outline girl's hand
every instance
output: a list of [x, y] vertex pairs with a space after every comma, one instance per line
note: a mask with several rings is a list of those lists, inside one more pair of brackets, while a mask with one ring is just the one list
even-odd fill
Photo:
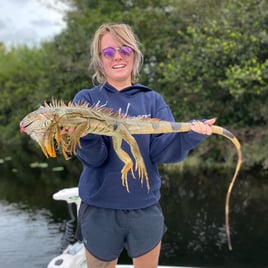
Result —
[[[61, 128], [60, 133], [60, 135], [63, 135], [68, 134], [66, 135], [71, 136], [75, 130], [75, 128], [67, 128], [69, 129], [65, 128]], [[80, 136], [80, 138], [85, 136], [88, 134], [86, 133], [82, 133]]]
[[192, 124], [191, 130], [192, 130], [200, 134], [206, 135], [210, 135], [212, 134], [212, 130], [211, 126], [216, 122], [216, 118], [212, 118], [212, 119], [207, 120], [203, 122], [201, 121], [193, 121]]

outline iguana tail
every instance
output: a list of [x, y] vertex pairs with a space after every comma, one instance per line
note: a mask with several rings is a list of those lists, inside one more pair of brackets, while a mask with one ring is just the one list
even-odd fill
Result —
[[225, 213], [226, 231], [228, 246], [229, 250], [232, 250], [232, 248], [230, 236], [229, 214], [230, 200], [230, 196], [235, 182], [242, 163], [242, 157], [241, 146], [237, 138], [229, 131], [221, 127], [212, 125], [212, 130], [213, 134], [217, 134], [223, 136], [227, 138], [233, 143], [236, 148], [238, 157], [235, 171], [231, 181], [228, 188], [226, 196], [225, 209]]

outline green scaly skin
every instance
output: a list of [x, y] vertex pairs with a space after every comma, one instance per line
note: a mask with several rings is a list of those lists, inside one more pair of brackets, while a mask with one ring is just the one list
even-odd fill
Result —
[[[39, 144], [44, 154], [48, 157], [56, 157], [56, 151], [54, 145], [54, 140], [66, 159], [71, 155], [76, 153], [76, 145], [81, 146], [79, 141], [81, 136], [87, 133], [109, 136], [112, 138], [113, 148], [124, 165], [121, 171], [121, 176], [122, 184], [129, 191], [127, 176], [129, 170], [134, 178], [133, 162], [128, 153], [121, 148], [122, 141], [125, 140], [129, 145], [133, 156], [135, 160], [135, 167], [142, 184], [145, 178], [148, 191], [150, 190], [149, 180], [145, 165], [137, 143], [133, 135], [136, 134], [158, 134], [165, 133], [186, 132], [191, 131], [192, 123], [162, 121], [158, 119], [152, 118], [130, 117], [114, 113], [107, 108], [95, 106], [90, 107], [86, 104], [80, 104], [74, 105], [70, 103], [67, 105], [61, 101], [52, 100], [51, 104], [46, 103], [38, 109], [26, 115], [20, 123], [20, 127], [21, 131], [26, 133]], [[212, 133], [223, 136], [231, 141], [234, 145], [237, 151], [238, 158], [235, 171], [227, 192], [225, 206], [226, 232], [229, 250], [232, 249], [230, 237], [229, 218], [229, 208], [231, 192], [242, 163], [242, 157], [241, 146], [237, 138], [228, 130], [219, 126], [211, 125]], [[72, 129], [72, 135], [67, 135], [66, 133], [68, 129]], [[62, 129], [66, 131], [62, 135]]]

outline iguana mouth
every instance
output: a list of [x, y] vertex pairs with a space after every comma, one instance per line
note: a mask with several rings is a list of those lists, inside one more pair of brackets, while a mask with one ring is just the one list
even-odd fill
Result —
[[20, 132], [23, 133], [24, 133], [27, 128], [28, 127], [34, 122], [32, 121], [27, 124], [25, 126], [22, 121], [21, 123], [20, 121]]

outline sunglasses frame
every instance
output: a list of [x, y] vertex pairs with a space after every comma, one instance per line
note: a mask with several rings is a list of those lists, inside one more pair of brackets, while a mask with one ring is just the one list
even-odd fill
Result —
[[118, 48], [108, 47], [102, 50], [102, 54], [105, 58], [110, 59], [114, 58], [117, 50], [122, 57], [128, 57], [132, 55], [133, 49], [131, 47], [124, 45]]

